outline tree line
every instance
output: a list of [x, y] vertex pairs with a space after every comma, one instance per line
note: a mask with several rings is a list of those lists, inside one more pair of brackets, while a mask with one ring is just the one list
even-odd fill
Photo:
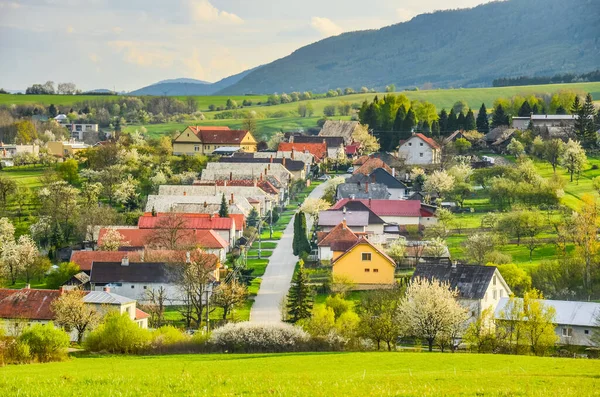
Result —
[[559, 84], [565, 83], [588, 82], [593, 82], [600, 81], [600, 69], [588, 73], [576, 74], [571, 73], [563, 74], [559, 74], [552, 76], [530, 76], [508, 77], [499, 78], [493, 80], [492, 85], [494, 87], [523, 86], [528, 85]]

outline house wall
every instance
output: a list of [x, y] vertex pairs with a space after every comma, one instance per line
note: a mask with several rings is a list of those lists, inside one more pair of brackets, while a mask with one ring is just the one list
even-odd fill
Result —
[[[394, 284], [395, 265], [391, 264], [388, 260], [372, 247], [367, 244], [359, 244], [333, 264], [333, 275], [342, 275], [352, 279], [355, 284]], [[371, 253], [371, 261], [362, 261], [362, 253]]]
[[433, 217], [421, 217], [420, 220], [420, 224], [424, 226], [428, 226], [435, 225], [438, 223], [438, 219], [436, 217], [432, 216]]
[[390, 195], [389, 200], [400, 200], [405, 199], [408, 194], [408, 189], [389, 189], [388, 187], [388, 191]]
[[333, 254], [329, 246], [324, 246], [322, 247], [318, 247], [318, 250], [319, 260], [323, 261], [324, 260], [332, 260]]
[[[367, 230], [365, 226], [353, 226], [347, 225], [347, 226], [350, 230], [354, 232], [363, 233]], [[325, 232], [329, 232], [338, 225], [334, 225], [332, 226], [319, 226], [320, 231]]]
[[394, 216], [381, 216], [380, 214], [380, 218], [384, 220], [387, 223], [402, 225], [419, 225], [420, 223], [420, 217]]
[[384, 225], [382, 224], [369, 224], [365, 229], [365, 230], [367, 233], [371, 233], [375, 235], [380, 235], [384, 234]]
[[421, 165], [439, 163], [439, 151], [431, 147], [421, 139], [417, 137], [412, 137], [401, 145], [398, 151], [399, 157], [404, 158], [406, 163], [410, 165], [415, 164]]
[[483, 298], [480, 303], [481, 311], [491, 307], [494, 312], [495, 311], [501, 298], [510, 296], [510, 290], [501, 276], [497, 268]]
[[[595, 346], [591, 339], [594, 332], [598, 332], [600, 329], [600, 327], [576, 326], [572, 325], [558, 324], [555, 329], [555, 333], [559, 336], [559, 343], [563, 345], [590, 346]], [[570, 328], [571, 330], [571, 336], [563, 336], [563, 329], [566, 330]]]
[[[174, 284], [146, 283], [123, 283], [111, 283], [110, 288], [111, 292], [129, 298], [137, 300], [141, 304], [145, 304], [149, 302], [145, 298], [145, 294], [147, 290], [157, 290], [162, 286], [165, 290], [167, 296], [165, 304], [167, 306], [182, 305], [182, 299], [180, 290], [178, 286]], [[102, 291], [105, 285], [93, 285], [91, 290], [98, 291]], [[133, 305], [133, 318], [135, 318], [135, 302]], [[122, 309], [121, 313], [122, 313], [127, 309]]]

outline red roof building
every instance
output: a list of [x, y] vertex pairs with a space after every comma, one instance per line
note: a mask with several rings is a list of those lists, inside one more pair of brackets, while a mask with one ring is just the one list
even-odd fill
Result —
[[254, 180], [225, 180], [205, 181], [201, 180], [194, 182], [193, 186], [229, 186], [252, 187], [257, 187], [264, 191], [264, 192], [268, 194], [275, 195], [279, 194], [279, 190], [268, 181], [263, 179], [263, 175], [261, 172], [260, 179]]
[[[183, 214], [178, 214], [177, 218], [181, 221], [177, 225], [178, 228], [185, 229], [210, 230], [230, 230], [235, 227], [235, 221], [233, 217], [223, 218], [209, 215], [205, 217], [192, 217], [178, 216]], [[151, 229], [166, 228], [168, 224], [169, 214], [163, 214], [165, 215], [149, 216], [143, 216], [138, 219], [138, 227], [141, 229]]]
[[108, 251], [72, 251], [70, 261], [78, 265], [81, 271], [90, 271], [94, 261], [99, 262], [120, 262], [124, 257], [128, 257], [132, 261], [140, 261], [140, 252]]
[[[198, 247], [205, 249], [227, 249], [229, 243], [222, 237], [213, 230], [182, 229], [178, 232], [180, 235], [178, 243], [185, 246]], [[136, 228], [115, 228], [123, 237], [124, 247], [132, 247], [141, 248], [150, 245], [154, 245], [153, 240], [156, 235], [156, 229], [146, 228], [148, 229]], [[105, 228], [100, 230], [98, 241], [98, 245], [102, 245], [104, 237], [109, 229]]]
[[0, 289], [0, 318], [9, 319], [22, 319], [42, 321], [48, 321], [53, 319], [55, 315], [51, 306], [52, 302], [61, 295], [62, 290], [42, 290], [25, 288], [20, 290], [4, 289]]
[[352, 174], [362, 174], [368, 176], [375, 170], [379, 168], [382, 168], [391, 174], [392, 174], [392, 170], [384, 161], [379, 158], [369, 158], [357, 169]]
[[320, 162], [326, 157], [327, 153], [327, 143], [283, 143], [283, 142], [279, 144], [278, 151], [283, 152], [292, 152], [294, 151], [306, 153], [307, 152], [313, 155], [316, 162]]

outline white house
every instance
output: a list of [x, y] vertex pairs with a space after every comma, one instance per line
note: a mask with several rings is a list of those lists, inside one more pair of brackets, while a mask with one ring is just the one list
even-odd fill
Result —
[[496, 267], [492, 266], [483, 266], [452, 264], [417, 264], [412, 280], [418, 277], [448, 283], [451, 289], [457, 289], [459, 293], [458, 299], [462, 306], [468, 309], [472, 320], [478, 318], [485, 309], [491, 307], [493, 311], [497, 308], [501, 300], [511, 295], [512, 292]]
[[71, 139], [74, 139], [79, 141], [83, 141], [85, 134], [95, 133], [99, 133], [99, 124], [66, 124], [65, 126], [69, 131], [71, 135]]
[[[574, 301], [540, 300], [545, 306], [554, 308], [556, 314], [555, 321], [555, 332], [559, 337], [559, 343], [563, 345], [592, 346], [596, 346], [591, 339], [594, 332], [600, 332], [600, 324], [598, 320], [600, 317], [600, 303]], [[503, 313], [510, 305], [510, 299], [502, 298], [495, 311], [495, 318], [501, 321], [504, 317]], [[514, 298], [520, 301], [521, 298]]]
[[407, 165], [419, 165], [438, 164], [441, 160], [441, 147], [433, 140], [420, 133], [414, 133], [408, 140], [400, 141], [400, 146], [398, 150], [398, 157], [402, 158]]

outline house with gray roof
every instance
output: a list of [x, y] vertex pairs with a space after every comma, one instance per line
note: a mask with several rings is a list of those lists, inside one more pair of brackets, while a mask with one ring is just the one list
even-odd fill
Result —
[[[152, 212], [153, 210], [158, 213], [166, 213], [170, 212], [183, 213], [215, 213], [214, 208], [217, 213], [223, 196], [217, 196], [212, 194], [207, 196], [171, 195], [152, 195], [148, 196], [145, 212]], [[245, 196], [233, 196], [233, 201], [229, 203], [229, 213], [234, 214], [243, 214], [247, 216], [254, 207]]]
[[347, 212], [345, 213], [341, 211], [320, 211], [318, 221], [319, 230], [322, 232], [328, 232], [344, 221], [347, 227], [354, 232], [366, 233], [369, 225], [369, 213], [365, 211], [363, 212]]
[[391, 198], [387, 188], [384, 184], [374, 183], [368, 182], [346, 183], [338, 185], [336, 195], [336, 200], [349, 199], [371, 199], [386, 200]]
[[458, 291], [458, 300], [461, 305], [468, 309], [472, 320], [477, 319], [483, 311], [491, 307], [494, 312], [499, 304], [502, 298], [506, 298], [512, 294], [511, 290], [496, 267], [494, 266], [487, 266], [465, 265], [454, 263], [449, 264], [417, 264], [412, 280], [419, 278], [423, 278], [429, 280], [437, 280], [443, 283], [448, 283], [449, 287]]
[[410, 194], [410, 189], [393, 175], [383, 168], [376, 168], [369, 176], [359, 173], [353, 175], [350, 178], [346, 179], [346, 183], [364, 183], [369, 182], [373, 184], [381, 184], [386, 186], [388, 191], [390, 200], [404, 199]]
[[350, 145], [353, 141], [352, 136], [360, 124], [358, 121], [343, 121], [327, 120], [319, 133], [318, 137], [342, 137], [344, 140], [344, 145]]
[[[559, 343], [564, 345], [593, 346], [600, 347], [593, 343], [591, 338], [595, 332], [600, 332], [600, 303], [575, 301], [543, 300], [539, 300], [544, 306], [553, 308], [555, 312], [555, 332], [559, 338]], [[505, 319], [505, 313], [508, 312], [512, 304], [510, 298], [502, 298], [499, 303], [495, 311], [495, 319], [501, 321]], [[517, 303], [522, 305], [522, 298], [513, 298]]]

